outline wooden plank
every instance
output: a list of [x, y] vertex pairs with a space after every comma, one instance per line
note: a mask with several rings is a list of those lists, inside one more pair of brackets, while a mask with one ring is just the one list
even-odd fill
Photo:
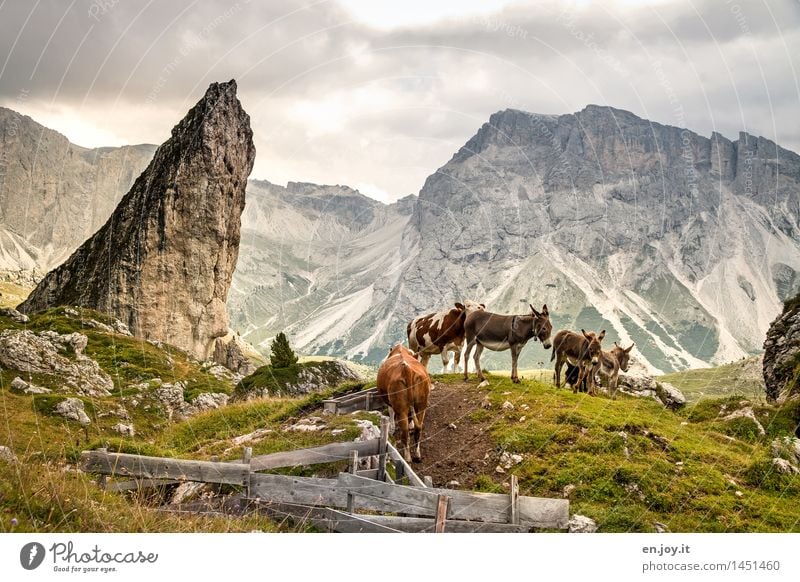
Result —
[[389, 419], [386, 417], [381, 417], [379, 445], [378, 474], [377, 480], [381, 481], [385, 481], [386, 471], [387, 453], [389, 426]]
[[417, 475], [409, 464], [405, 460], [396, 448], [391, 443], [387, 443], [387, 451], [390, 459], [399, 462], [403, 465], [404, 473], [409, 480], [409, 483], [413, 486], [426, 488], [426, 484]]
[[365, 469], [361, 470], [357, 470], [355, 474], [359, 476], [371, 479], [377, 480], [378, 473], [378, 469]]
[[333, 443], [317, 447], [257, 456], [251, 459], [250, 467], [252, 471], [258, 471], [279, 468], [332, 462], [333, 461], [347, 460], [351, 451], [356, 450], [360, 456], [364, 457], [378, 454], [379, 444], [378, 438], [366, 441]]
[[323, 401], [323, 414], [331, 414], [335, 415], [337, 412], [337, 401], [334, 399], [327, 399]]
[[437, 506], [435, 516], [435, 527], [434, 529], [435, 533], [444, 533], [447, 516], [447, 512], [450, 498], [445, 495], [439, 495], [437, 501]]
[[426, 474], [423, 478], [423, 482], [426, 488], [427, 487], [432, 488], [433, 486], [433, 481], [431, 476], [427, 475]]
[[544, 498], [524, 496], [519, 496], [519, 505], [520, 523], [524, 525], [529, 523], [532, 527], [543, 528], [566, 529], [569, 521], [569, 501], [566, 499]]
[[121, 481], [108, 483], [106, 489], [109, 491], [118, 491], [139, 490], [147, 488], [180, 484], [182, 481], [175, 480], [153, 479], [136, 479], [132, 480]]
[[346, 513], [334, 509], [309, 506], [298, 504], [274, 503], [272, 504], [259, 504], [259, 510], [275, 518], [282, 519], [289, 517], [300, 523], [310, 522], [323, 531], [332, 531], [346, 533], [400, 533], [400, 531], [384, 524], [376, 523], [371, 520], [372, 516]]
[[438, 495], [427, 488], [422, 488], [390, 484], [340, 472], [337, 482], [339, 487], [358, 500], [359, 507], [363, 507], [367, 504], [387, 504], [395, 510], [409, 514], [435, 516], [438, 502]]
[[328, 479], [308, 477], [294, 477], [281, 475], [261, 474], [250, 474], [250, 485], [251, 497], [267, 502], [276, 503], [290, 503], [345, 508], [347, 501], [347, 491], [337, 487], [337, 481], [333, 479]]
[[519, 488], [517, 476], [512, 474], [510, 478], [510, 508], [509, 523], [518, 525], [520, 521], [518, 503], [519, 505]]
[[[446, 523], [446, 533], [526, 533], [531, 529], [525, 526], [512, 524], [448, 519]], [[386, 526], [406, 533], [435, 533], [435, 519], [424, 517], [406, 517], [390, 515], [369, 515], [365, 517], [374, 523]]]
[[[356, 474], [358, 463], [358, 455], [357, 451], [351, 451], [349, 461], [349, 474], [354, 475]], [[348, 492], [347, 497], [347, 509], [348, 513], [353, 513], [354, 509], [354, 497], [352, 492]]]
[[119, 476], [127, 476], [154, 479], [175, 479], [187, 481], [241, 485], [246, 484], [249, 479], [250, 467], [243, 464], [162, 458], [116, 453], [104, 453], [100, 451], [85, 451], [81, 453], [82, 461], [82, 470], [85, 472]]

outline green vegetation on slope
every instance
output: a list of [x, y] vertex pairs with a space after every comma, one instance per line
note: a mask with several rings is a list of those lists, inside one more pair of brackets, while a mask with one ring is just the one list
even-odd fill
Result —
[[[761, 438], [751, 421], [721, 421], [722, 416], [739, 407], [740, 398], [707, 399], [676, 414], [648, 399], [591, 397], [557, 389], [551, 384], [527, 380], [516, 386], [509, 379], [493, 376], [486, 391], [492, 409], [473, 411], [471, 419], [492, 422], [489, 431], [497, 449], [523, 455], [525, 461], [509, 470], [519, 477], [521, 494], [562, 498], [566, 486], [570, 486], [571, 512], [592, 517], [604, 532], [655, 531], [655, 522], [664, 524], [672, 531], [698, 532], [731, 531], [800, 531], [800, 476], [777, 473], [772, 466], [769, 445], [773, 437], [792, 434], [800, 421], [800, 401], [780, 407], [754, 407], [754, 412], [768, 433]], [[498, 482], [508, 478], [491, 473], [477, 479], [481, 490], [503, 491]], [[440, 381], [459, 382], [458, 376], [445, 376]], [[501, 407], [508, 400], [514, 409]]]
[[712, 368], [692, 369], [668, 374], [658, 377], [659, 381], [670, 383], [681, 391], [686, 397], [688, 402], [695, 402], [703, 398], [734, 396], [745, 398], [753, 402], [762, 404], [766, 402], [766, 396], [761, 366], [761, 357], [753, 357], [732, 363]]

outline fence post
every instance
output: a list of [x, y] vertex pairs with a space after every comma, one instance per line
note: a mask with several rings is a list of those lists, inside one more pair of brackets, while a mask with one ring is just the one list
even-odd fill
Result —
[[[355, 450], [350, 451], [348, 472], [353, 475], [356, 475], [357, 471], [358, 463], [358, 452]], [[347, 498], [347, 512], [352, 514], [354, 510], [354, 495], [351, 489], [348, 489]]]
[[[250, 465], [252, 457], [252, 447], [244, 447], [243, 451], [242, 462], [243, 464]], [[249, 475], [244, 487], [245, 493], [245, 497], [248, 498], [250, 497], [250, 482]]]
[[450, 497], [445, 495], [439, 495], [437, 499], [437, 506], [435, 520], [435, 533], [443, 533], [445, 530], [445, 525], [448, 507], [449, 505]]
[[388, 444], [389, 423], [389, 419], [383, 416], [381, 418], [379, 451], [379, 458], [377, 480], [381, 481], [385, 481], [386, 471], [386, 464]]
[[[107, 476], [104, 474], [99, 474], [96, 480], [98, 485], [101, 489], [105, 490], [107, 486]], [[98, 448], [98, 451], [107, 454], [108, 450], [106, 447]]]
[[427, 475], [423, 477], [423, 480], [425, 487], [432, 488], [433, 484], [432, 477], [428, 475]]
[[512, 474], [510, 480], [510, 523], [518, 526], [520, 522], [519, 509], [519, 488], [517, 476]]

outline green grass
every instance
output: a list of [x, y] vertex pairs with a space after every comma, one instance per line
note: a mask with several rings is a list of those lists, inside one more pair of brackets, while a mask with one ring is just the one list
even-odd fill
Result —
[[6, 282], [0, 282], [0, 307], [15, 307], [25, 300], [32, 289], [27, 287], [21, 286], [14, 283]]
[[690, 403], [705, 398], [711, 398], [733, 396], [747, 399], [755, 403], [766, 403], [766, 396], [760, 364], [754, 357], [749, 359], [712, 368], [694, 369], [667, 374], [656, 378], [660, 381], [670, 383], [682, 392]]
[[[526, 380], [517, 386], [505, 378], [490, 375], [490, 385], [486, 390], [492, 405], [491, 435], [496, 449], [524, 455], [524, 462], [510, 470], [519, 477], [521, 494], [560, 498], [566, 485], [576, 486], [570, 496], [572, 512], [595, 518], [601, 531], [615, 532], [655, 531], [654, 522], [665, 523], [671, 531], [785, 531], [800, 532], [800, 476], [777, 475], [770, 465], [769, 443], [774, 436], [791, 433], [800, 421], [800, 403], [781, 408], [755, 407], [755, 412], [768, 432], [763, 438], [753, 431], [753, 423], [719, 421], [719, 410], [732, 411], [741, 398], [707, 399], [676, 414], [649, 400], [622, 396], [615, 400], [558, 390], [552, 384]], [[478, 480], [481, 491], [497, 490], [489, 475]], [[514, 404], [514, 410], [503, 410], [500, 405], [507, 400]], [[455, 381], [445, 375], [440, 381]]]
[[236, 387], [233, 398], [244, 398], [250, 393], [256, 391], [260, 392], [266, 390], [270, 396], [292, 395], [293, 388], [301, 379], [303, 372], [311, 373], [319, 380], [321, 384], [330, 387], [335, 387], [343, 382], [338, 362], [331, 360], [317, 360], [304, 362], [288, 367], [277, 368], [270, 365], [260, 367], [252, 374], [244, 378]]

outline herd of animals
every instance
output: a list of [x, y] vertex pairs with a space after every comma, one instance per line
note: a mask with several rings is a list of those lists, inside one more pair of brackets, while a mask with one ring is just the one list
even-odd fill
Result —
[[395, 425], [398, 445], [406, 461], [421, 461], [420, 443], [431, 384], [427, 366], [432, 355], [441, 354], [444, 370], [448, 370], [449, 354], [453, 353], [453, 371], [457, 370], [465, 341], [463, 358], [465, 382], [469, 377], [469, 357], [474, 348], [474, 363], [478, 379], [485, 382], [479, 358], [484, 348], [494, 351], [510, 350], [512, 362], [511, 380], [520, 383], [517, 367], [519, 356], [524, 346], [532, 339], [540, 341], [545, 349], [552, 349], [551, 361], [555, 360], [555, 384], [560, 389], [562, 367], [566, 364], [565, 382], [576, 392], [580, 389], [594, 395], [598, 374], [607, 385], [611, 397], [615, 399], [619, 372], [628, 370], [632, 345], [625, 349], [615, 344], [610, 351], [603, 350], [601, 344], [606, 331], [596, 332], [560, 330], [551, 341], [552, 328], [546, 304], [539, 310], [530, 305], [531, 313], [522, 315], [502, 315], [486, 311], [484, 304], [466, 301], [447, 310], [418, 317], [407, 325], [408, 347], [400, 343], [393, 346], [379, 368], [377, 376], [377, 391], [389, 410], [391, 424]]

